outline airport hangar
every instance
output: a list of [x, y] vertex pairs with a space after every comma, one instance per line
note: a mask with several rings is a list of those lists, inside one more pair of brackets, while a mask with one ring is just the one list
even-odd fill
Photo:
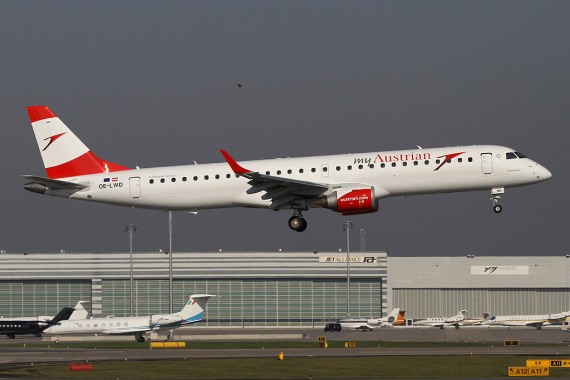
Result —
[[[386, 316], [394, 306], [407, 310], [406, 318], [413, 319], [454, 315], [461, 309], [468, 309], [468, 317], [476, 317], [487, 311], [492, 314], [535, 314], [556, 313], [570, 309], [570, 256], [516, 256], [392, 257], [386, 252], [351, 252], [349, 267], [346, 252], [218, 252], [174, 252], [172, 259], [173, 297], [173, 311], [179, 311], [193, 293], [208, 293], [218, 295], [209, 302], [205, 319], [199, 326], [224, 327], [321, 327], [324, 323], [347, 317], [347, 268], [350, 273], [350, 309], [352, 317], [369, 317]], [[72, 306], [79, 300], [91, 301], [93, 316], [128, 316], [130, 312], [130, 256], [129, 252], [105, 253], [8, 253], [1, 251], [0, 257], [0, 317], [54, 315], [63, 307]], [[163, 252], [134, 252], [133, 257], [133, 315], [167, 313], [169, 309], [169, 256]]]

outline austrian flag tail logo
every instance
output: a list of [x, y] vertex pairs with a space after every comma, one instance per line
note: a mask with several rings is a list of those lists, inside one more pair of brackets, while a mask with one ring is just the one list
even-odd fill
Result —
[[44, 139], [44, 141], [49, 140], [47, 145], [41, 150], [44, 151], [54, 142], [59, 138], [65, 134], [67, 132], [62, 132], [64, 133], [57, 134]]

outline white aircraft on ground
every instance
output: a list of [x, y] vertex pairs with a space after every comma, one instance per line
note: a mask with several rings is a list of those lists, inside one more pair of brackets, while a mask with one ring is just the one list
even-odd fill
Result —
[[425, 326], [438, 327], [442, 329], [446, 326], [454, 326], [457, 330], [464, 319], [466, 314], [466, 310], [460, 310], [456, 315], [452, 317], [440, 318], [429, 318], [421, 320], [414, 322], [414, 326]]
[[499, 200], [506, 188], [528, 185], [544, 181], [551, 177], [551, 173], [544, 167], [511, 148], [490, 145], [453, 147], [365, 153], [237, 162], [226, 151], [220, 150], [227, 163], [132, 169], [97, 157], [47, 106], [29, 106], [28, 112], [48, 177], [28, 175], [22, 176], [29, 181], [24, 189], [41, 194], [132, 207], [165, 210], [196, 211], [206, 209], [234, 207], [252, 207], [276, 210], [288, 209], [294, 211], [288, 226], [295, 231], [304, 231], [308, 225], [301, 213], [312, 208], [327, 208], [345, 215], [370, 213], [378, 210], [379, 200], [386, 197], [484, 190], [491, 191], [494, 211], [498, 214], [502, 209]]
[[353, 329], [365, 331], [371, 330], [379, 328], [389, 327], [393, 327], [396, 325], [405, 325], [405, 320], [404, 316], [406, 311], [402, 311], [398, 308], [394, 308], [390, 314], [386, 317], [382, 318], [352, 318], [344, 319], [339, 321], [343, 329]]
[[142, 342], [146, 341], [143, 334], [153, 331], [158, 331], [162, 329], [172, 329], [198, 322], [202, 319], [207, 302], [214, 295], [201, 294], [199, 295], [192, 295], [187, 303], [181, 311], [173, 314], [154, 315], [138, 317], [118, 317], [96, 318], [68, 321], [61, 321], [43, 331], [44, 333], [57, 336], [66, 335], [96, 335], [100, 334], [111, 335], [135, 335], [137, 341]]
[[544, 326], [556, 324], [563, 324], [570, 316], [570, 311], [554, 314], [532, 315], [515, 315], [493, 316], [481, 324], [484, 325], [491, 326], [495, 325], [504, 326], [522, 326], [533, 327], [539, 330]]
[[483, 322], [487, 321], [489, 317], [489, 313], [483, 313], [482, 316], [483, 317], [464, 318], [464, 320], [460, 322], [460, 326], [478, 326], [482, 324], [483, 324]]

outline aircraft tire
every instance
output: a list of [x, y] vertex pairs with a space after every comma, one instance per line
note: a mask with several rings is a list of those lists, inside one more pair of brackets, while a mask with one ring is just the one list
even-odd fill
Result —
[[290, 219], [289, 218], [288, 224], [291, 229], [298, 232], [302, 232], [306, 230], [307, 226], [307, 223], [305, 219], [301, 217], [293, 215]]
[[494, 206], [493, 209], [495, 213], [501, 213], [502, 209], [502, 206], [497, 204], [497, 205]]

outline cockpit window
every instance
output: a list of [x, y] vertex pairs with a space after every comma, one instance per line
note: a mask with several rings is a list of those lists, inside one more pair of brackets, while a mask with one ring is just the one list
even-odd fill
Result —
[[515, 159], [518, 157], [514, 154], [516, 153], [510, 152], [509, 151], [506, 155], [506, 158], [509, 159]]
[[520, 152], [515, 152], [516, 155], [520, 158], [528, 158], [527, 156]]

